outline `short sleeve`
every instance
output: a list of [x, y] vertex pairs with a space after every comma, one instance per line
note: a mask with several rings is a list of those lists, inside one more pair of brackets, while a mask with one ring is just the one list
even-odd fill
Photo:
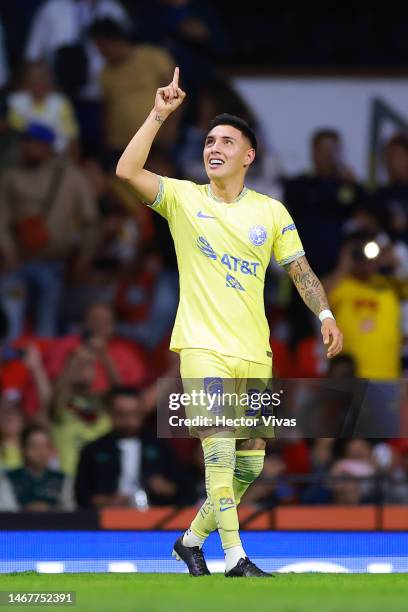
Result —
[[170, 222], [177, 208], [181, 203], [183, 196], [183, 185], [185, 181], [164, 177], [158, 176], [159, 180], [159, 190], [155, 200], [149, 206]]
[[294, 261], [305, 254], [296, 226], [291, 216], [283, 204], [279, 202], [275, 201], [275, 207], [273, 252], [276, 260], [279, 265], [285, 265]]

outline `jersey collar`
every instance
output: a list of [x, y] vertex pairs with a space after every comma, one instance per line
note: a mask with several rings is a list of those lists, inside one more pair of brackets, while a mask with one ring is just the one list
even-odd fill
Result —
[[[216, 196], [213, 192], [211, 188], [210, 184], [205, 185], [207, 195], [217, 202], [224, 203], [224, 201]], [[231, 204], [239, 202], [246, 194], [248, 191], [248, 187], [244, 186], [240, 194], [231, 202], [225, 203], [227, 204]]]

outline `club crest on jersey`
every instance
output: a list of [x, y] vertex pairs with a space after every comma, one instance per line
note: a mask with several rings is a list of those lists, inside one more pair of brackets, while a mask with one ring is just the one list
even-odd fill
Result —
[[265, 227], [260, 225], [256, 225], [256, 226], [251, 227], [248, 234], [250, 241], [256, 246], [261, 246], [266, 242], [267, 238], [267, 232]]

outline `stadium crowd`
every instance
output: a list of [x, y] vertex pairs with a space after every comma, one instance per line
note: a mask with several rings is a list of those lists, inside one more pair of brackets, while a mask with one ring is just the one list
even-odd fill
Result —
[[[183, 0], [140, 3], [137, 15], [120, 0], [20, 0], [21, 18], [12, 26], [6, 9], [0, 17], [0, 143], [0, 511], [91, 508], [195, 503], [204, 496], [200, 447], [194, 439], [157, 440], [156, 432], [157, 377], [178, 377], [178, 356], [167, 351], [178, 300], [177, 262], [167, 224], [138, 200], [130, 186], [115, 176], [117, 158], [150, 109], [157, 88], [170, 80], [175, 64], [179, 65], [189, 102], [165, 124], [148, 160], [149, 169], [161, 175], [206, 182], [202, 160], [202, 144], [210, 118], [224, 110], [242, 117], [259, 130], [260, 150], [248, 176], [248, 186], [282, 200], [296, 221], [309, 262], [324, 283], [345, 342], [343, 354], [328, 364], [315, 317], [307, 310], [284, 272], [272, 261], [266, 278], [265, 303], [274, 357], [274, 374], [284, 378], [363, 378], [398, 381], [408, 369], [408, 133], [395, 133], [384, 145], [385, 183], [374, 187], [362, 184], [344, 161], [342, 135], [325, 125], [312, 136], [309, 167], [299, 177], [286, 175], [250, 108], [227, 79], [217, 76], [216, 65], [230, 53], [229, 35], [212, 6]], [[266, 506], [301, 503], [312, 504], [408, 503], [408, 443], [402, 439], [323, 439], [269, 440], [263, 476], [249, 491], [244, 502]]]

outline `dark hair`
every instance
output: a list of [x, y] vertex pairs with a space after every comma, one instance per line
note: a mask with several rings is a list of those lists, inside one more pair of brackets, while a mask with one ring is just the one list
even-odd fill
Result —
[[131, 397], [135, 399], [138, 399], [140, 395], [138, 388], [133, 386], [121, 385], [115, 385], [107, 392], [106, 399], [106, 404], [109, 409], [113, 407], [115, 400], [119, 397], [124, 397], [122, 396]]
[[408, 152], [408, 133], [404, 132], [402, 132], [395, 135], [389, 140], [387, 144], [387, 148], [391, 146], [398, 146], [404, 149], [407, 154]]
[[129, 32], [120, 24], [116, 21], [112, 19], [108, 18], [94, 20], [89, 29], [89, 33], [92, 38], [104, 38], [114, 40], [129, 41], [131, 37]]
[[237, 116], [227, 113], [222, 114], [218, 115], [210, 122], [208, 132], [209, 132], [214, 128], [219, 125], [229, 125], [239, 130], [250, 142], [253, 149], [257, 150], [257, 141], [255, 133], [248, 123], [243, 119]]
[[47, 428], [41, 425], [37, 424], [26, 425], [23, 430], [21, 436], [21, 445], [23, 449], [27, 446], [28, 441], [31, 436], [36, 433], [44, 433], [49, 439], [50, 434]]
[[312, 139], [312, 146], [315, 147], [320, 143], [320, 141], [326, 138], [332, 139], [338, 141], [341, 139], [339, 132], [334, 129], [330, 128], [323, 128], [325, 129], [320, 129], [313, 134]]

